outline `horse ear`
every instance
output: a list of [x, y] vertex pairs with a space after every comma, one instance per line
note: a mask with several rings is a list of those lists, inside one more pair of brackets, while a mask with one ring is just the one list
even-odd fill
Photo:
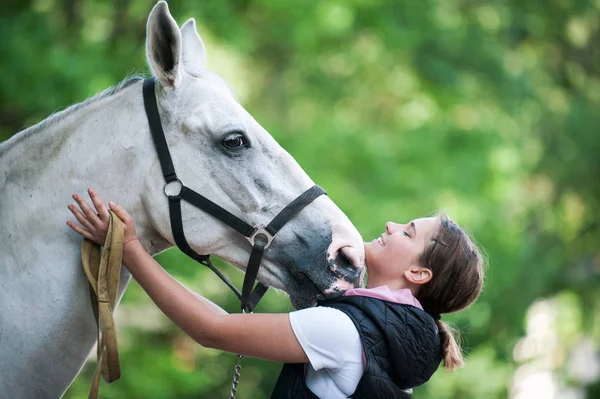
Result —
[[160, 1], [153, 8], [148, 18], [146, 51], [148, 60], [153, 73], [164, 85], [173, 88], [177, 87], [182, 78], [181, 67], [181, 49], [182, 43], [180, 31], [175, 21], [169, 11], [166, 1]]
[[190, 18], [181, 28], [183, 65], [184, 69], [188, 72], [194, 74], [200, 73], [205, 67], [206, 54], [204, 45], [196, 30], [196, 24], [194, 19]]

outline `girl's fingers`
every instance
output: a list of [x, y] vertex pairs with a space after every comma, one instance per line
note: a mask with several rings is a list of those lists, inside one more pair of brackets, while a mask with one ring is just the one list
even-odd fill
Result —
[[[76, 201], [84, 215], [85, 215], [91, 224], [95, 226], [99, 224], [100, 222], [97, 214], [91, 209], [86, 201], [77, 194], [73, 194], [73, 199]], [[81, 222], [81, 220], [77, 219]]]
[[115, 213], [123, 223], [124, 227], [124, 240], [130, 240], [136, 237], [136, 232], [133, 220], [129, 214], [125, 210], [123, 207], [111, 201], [109, 204], [110, 209], [115, 212]]
[[93, 236], [91, 235], [89, 231], [86, 230], [77, 224], [70, 221], [67, 221], [67, 225], [76, 232], [86, 238], [93, 240]]
[[126, 224], [127, 224], [131, 221], [131, 217], [130, 216], [125, 210], [123, 207], [111, 201], [112, 202], [109, 202], [110, 209], [114, 211], [117, 216]]
[[73, 204], [69, 204], [68, 208], [73, 214], [80, 224], [84, 226], [87, 231], [95, 230], [95, 228], [90, 222], [86, 216]]
[[109, 213], [107, 209], [97, 194], [96, 191], [89, 187], [88, 192], [88, 193], [93, 204], [98, 213], [98, 216], [102, 222], [108, 222], [109, 218]]

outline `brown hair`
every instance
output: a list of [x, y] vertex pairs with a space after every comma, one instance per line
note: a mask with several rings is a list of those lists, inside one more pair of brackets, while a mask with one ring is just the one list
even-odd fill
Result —
[[484, 274], [483, 268], [484, 262], [483, 257], [471, 238], [445, 214], [439, 215], [440, 225], [431, 242], [419, 258], [420, 263], [432, 271], [433, 276], [430, 281], [419, 288], [416, 297], [422, 305], [425, 311], [433, 315], [436, 320], [443, 346], [443, 353], [444, 367], [451, 371], [464, 365], [463, 355], [450, 327], [439, 319], [439, 314], [456, 312], [469, 306], [478, 298], [482, 290]]

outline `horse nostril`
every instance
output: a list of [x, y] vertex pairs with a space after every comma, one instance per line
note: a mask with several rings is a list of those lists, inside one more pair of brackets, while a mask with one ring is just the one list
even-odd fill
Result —
[[345, 255], [340, 251], [338, 251], [334, 259], [334, 264], [332, 265], [336, 268], [336, 272], [339, 269], [349, 269], [351, 264], [351, 262], [346, 255]]
[[364, 269], [364, 264], [362, 252], [358, 251], [351, 247], [347, 246], [339, 249], [336, 254], [334, 260], [334, 272], [345, 280], [353, 283], [360, 279]]
[[349, 261], [351, 265], [358, 269], [362, 270], [365, 265], [365, 258], [364, 249], [362, 246], [358, 249], [354, 247], [350, 246], [346, 246], [341, 248], [338, 252], [341, 252]]

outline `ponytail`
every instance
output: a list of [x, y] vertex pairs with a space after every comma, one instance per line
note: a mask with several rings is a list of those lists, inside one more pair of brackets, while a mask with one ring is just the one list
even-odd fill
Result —
[[[483, 288], [484, 272], [484, 257], [470, 237], [445, 215], [440, 215], [440, 227], [429, 245], [421, 255], [419, 260], [422, 265], [432, 270], [433, 278], [418, 289], [416, 296], [425, 311], [432, 315], [437, 315], [456, 312], [469, 306], [478, 298]], [[455, 338], [453, 329], [439, 319], [436, 321], [442, 345], [444, 366], [447, 370], [452, 371], [465, 365], [460, 347]]]
[[443, 350], [443, 361], [445, 369], [449, 371], [454, 371], [458, 368], [464, 366], [464, 359], [460, 347], [455, 339], [453, 330], [446, 324], [440, 320], [436, 320], [436, 324], [438, 328]]

